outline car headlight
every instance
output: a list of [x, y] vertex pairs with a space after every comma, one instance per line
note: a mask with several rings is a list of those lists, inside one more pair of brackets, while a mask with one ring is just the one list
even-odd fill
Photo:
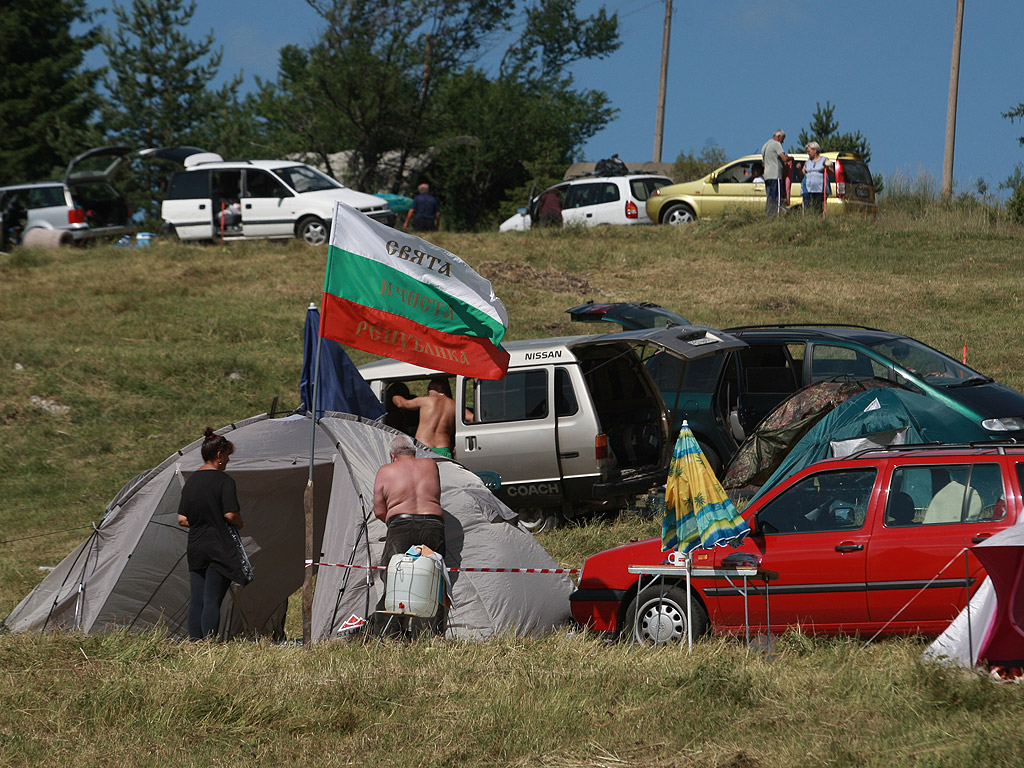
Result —
[[981, 422], [983, 428], [992, 432], [1004, 432], [1024, 430], [1024, 417], [1005, 417], [999, 418], [987, 419]]

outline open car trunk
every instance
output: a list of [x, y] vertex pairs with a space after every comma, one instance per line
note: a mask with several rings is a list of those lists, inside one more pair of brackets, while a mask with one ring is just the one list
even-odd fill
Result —
[[604, 481], [595, 487], [596, 496], [618, 496], [641, 492], [665, 480], [675, 438], [671, 431], [670, 415], [658, 389], [643, 363], [646, 355], [661, 351], [686, 359], [693, 359], [747, 346], [745, 342], [715, 329], [704, 326], [687, 325], [610, 334], [572, 346], [590, 391], [601, 432], [607, 437], [610, 461]]

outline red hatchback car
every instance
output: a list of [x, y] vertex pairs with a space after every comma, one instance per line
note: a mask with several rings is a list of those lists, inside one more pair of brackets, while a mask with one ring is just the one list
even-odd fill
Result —
[[[761, 568], [779, 574], [767, 585], [772, 633], [796, 626], [813, 633], [910, 634], [936, 635], [946, 628], [985, 575], [977, 558], [962, 551], [1020, 520], [1024, 479], [1024, 444], [977, 446], [900, 446], [817, 462], [788, 479], [742, 511], [753, 532], [738, 546], [695, 551], [694, 567], [728, 567], [730, 561], [757, 559]], [[685, 577], [666, 577], [666, 583], [647, 586], [637, 599], [637, 577], [626, 570], [631, 565], [658, 565], [666, 561], [657, 538], [600, 552], [585, 561], [578, 590], [570, 597], [573, 617], [579, 624], [601, 631], [618, 632], [635, 627], [635, 638], [642, 642], [667, 642], [687, 637]], [[694, 578], [692, 593], [693, 636], [708, 632], [740, 634], [746, 630], [741, 579]], [[750, 631], [766, 630], [765, 584], [751, 581], [747, 605]]]

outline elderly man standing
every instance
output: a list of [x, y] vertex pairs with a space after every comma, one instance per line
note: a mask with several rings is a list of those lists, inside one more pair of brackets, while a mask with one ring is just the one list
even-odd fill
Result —
[[[393, 555], [406, 552], [411, 546], [424, 545], [443, 556], [446, 552], [445, 542], [444, 513], [440, 504], [441, 485], [437, 463], [431, 458], [417, 458], [414, 444], [407, 435], [399, 435], [392, 440], [389, 447], [391, 462], [380, 467], [375, 478], [373, 508], [375, 517], [387, 525], [387, 534], [381, 564], [387, 567]], [[439, 608], [438, 616], [432, 628], [439, 633], [443, 631], [444, 621], [443, 611]], [[381, 576], [386, 586], [386, 571]], [[382, 597], [377, 610], [384, 606]]]
[[782, 202], [782, 184], [784, 177], [784, 164], [790, 161], [790, 156], [784, 152], [782, 143], [786, 137], [784, 130], [778, 129], [774, 133], [772, 138], [764, 144], [761, 151], [764, 168], [764, 173], [766, 197], [766, 215], [775, 217], [781, 210]]

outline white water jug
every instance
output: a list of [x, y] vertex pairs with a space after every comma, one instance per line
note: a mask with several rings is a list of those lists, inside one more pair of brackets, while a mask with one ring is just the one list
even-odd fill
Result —
[[387, 612], [424, 618], [434, 617], [437, 612], [442, 586], [442, 575], [440, 570], [432, 559], [427, 557], [412, 557], [403, 553], [392, 555], [388, 565], [384, 607]]

